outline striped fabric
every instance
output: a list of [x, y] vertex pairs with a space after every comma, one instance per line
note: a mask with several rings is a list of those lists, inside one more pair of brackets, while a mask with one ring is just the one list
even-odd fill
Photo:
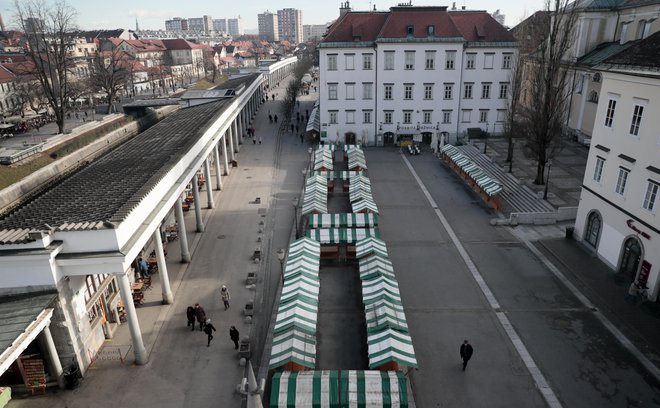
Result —
[[315, 240], [323, 244], [353, 243], [369, 237], [379, 237], [380, 235], [377, 228], [341, 228], [327, 229], [321, 228], [319, 229], [310, 229], [306, 231], [306, 236]]
[[405, 366], [412, 367], [417, 367], [417, 363], [410, 335], [406, 332], [397, 331], [391, 328], [388, 328], [378, 332], [372, 332], [368, 334], [368, 340], [369, 368], [377, 368], [389, 362], [393, 361]]
[[318, 302], [305, 297], [299, 297], [287, 303], [280, 303], [276, 317], [276, 321], [274, 331], [275, 334], [295, 328], [296, 329], [310, 335], [315, 335], [316, 331], [318, 308]]
[[353, 213], [368, 212], [372, 213], [377, 214], [379, 213], [378, 208], [374, 201], [370, 200], [359, 200], [351, 203]]
[[[383, 257], [388, 257], [387, 248], [385, 242], [379, 239], [374, 237], [370, 237], [363, 240], [358, 241], [356, 244], [356, 258], [363, 258], [370, 255], [375, 254], [379, 255]], [[372, 214], [376, 217], [378, 215]]]
[[326, 171], [320, 170], [322, 171], [312, 171], [310, 174], [313, 176], [317, 176], [319, 175], [329, 180], [348, 180], [352, 177], [359, 175], [363, 175], [367, 173], [360, 171]]
[[294, 372], [287, 371], [274, 373], [271, 385], [270, 404], [270, 408], [293, 408], [297, 407], [312, 408], [339, 408], [339, 372], [335, 371], [316, 371]]
[[316, 340], [315, 336], [306, 333], [292, 328], [290, 330], [284, 331], [274, 335], [271, 352], [271, 359], [269, 365], [270, 369], [280, 367], [290, 362], [298, 364], [313, 369], [315, 365], [316, 345]]
[[365, 306], [365, 310], [367, 329], [368, 333], [379, 331], [389, 327], [399, 331], [408, 332], [408, 328], [404, 311], [402, 305], [395, 302], [392, 302], [387, 299], [378, 299], [375, 301]]
[[395, 280], [394, 268], [391, 262], [388, 258], [379, 255], [375, 255], [360, 260], [359, 262], [360, 280], [369, 280], [382, 275]]
[[369, 213], [360, 213], [356, 214], [352, 213], [344, 213], [340, 214], [313, 214], [308, 216], [308, 227], [313, 228], [338, 228], [355, 227], [359, 228], [370, 227], [378, 226], [378, 215]]
[[401, 372], [395, 371], [342, 371], [340, 380], [341, 404], [341, 408], [370, 408], [380, 407], [403, 408], [408, 407], [407, 388], [407, 381]]

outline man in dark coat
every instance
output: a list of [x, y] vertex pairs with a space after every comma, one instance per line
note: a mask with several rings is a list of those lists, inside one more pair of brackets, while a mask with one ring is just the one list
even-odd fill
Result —
[[469, 344], [468, 340], [464, 340], [464, 343], [461, 345], [460, 350], [460, 356], [463, 361], [463, 371], [465, 371], [467, 365], [473, 353], [473, 349], [471, 345]]
[[233, 341], [235, 345], [235, 349], [238, 349], [239, 347], [238, 343], [239, 339], [239, 331], [234, 327], [236, 326], [231, 326], [231, 327], [229, 332], [231, 340]]
[[192, 306], [188, 306], [186, 314], [187, 314], [187, 319], [188, 321], [187, 326], [189, 327], [193, 326], [191, 331], [195, 331], [195, 326], [196, 314], [195, 310]]
[[202, 331], [206, 320], [206, 316], [205, 311], [202, 306], [198, 303], [196, 303], [195, 306], [195, 314], [200, 327], [200, 331]]
[[207, 347], [211, 346], [210, 345], [211, 340], [213, 339], [213, 334], [212, 336], [213, 331], [216, 331], [216, 328], [212, 325], [211, 320], [212, 319], [207, 319], [205, 323], [204, 330], [208, 337], [207, 343]]

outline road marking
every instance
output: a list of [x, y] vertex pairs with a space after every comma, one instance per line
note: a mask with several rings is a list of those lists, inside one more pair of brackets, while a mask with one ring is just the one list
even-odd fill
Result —
[[545, 378], [529, 353], [526, 347], [518, 335], [507, 317], [500, 309], [499, 304], [474, 263], [458, 238], [453, 229], [408, 160], [405, 155], [401, 154], [403, 160], [427, 199], [433, 208], [436, 214], [458, 251], [461, 257], [468, 268], [501, 324], [510, 340], [533, 378], [536, 386], [539, 390], [549, 407], [554, 408], [561, 408], [562, 406], [558, 399]]

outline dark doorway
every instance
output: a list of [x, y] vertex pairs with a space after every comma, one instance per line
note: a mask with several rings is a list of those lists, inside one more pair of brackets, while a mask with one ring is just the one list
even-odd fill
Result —
[[349, 132], [345, 133], [345, 144], [350, 145], [354, 145], [356, 140], [356, 134], [352, 132]]
[[386, 132], [383, 136], [384, 136], [384, 146], [390, 146], [394, 145], [394, 133], [390, 132]]
[[640, 242], [637, 238], [631, 237], [626, 240], [623, 249], [623, 253], [620, 266], [619, 273], [628, 277], [631, 282], [636, 278], [637, 273], [641, 259], [642, 249]]
[[422, 135], [422, 143], [425, 145], [430, 145], [432, 140], [432, 132], [423, 132]]
[[598, 241], [601, 229], [602, 221], [600, 215], [594, 211], [589, 214], [588, 219], [587, 225], [585, 233], [585, 241], [590, 244], [593, 248], [597, 248]]

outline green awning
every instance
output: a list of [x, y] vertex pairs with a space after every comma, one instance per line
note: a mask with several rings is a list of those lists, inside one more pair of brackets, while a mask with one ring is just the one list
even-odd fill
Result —
[[340, 393], [341, 391], [340, 404], [340, 408], [374, 408], [378, 407], [389, 408], [408, 408], [407, 387], [407, 381], [403, 374], [399, 371], [342, 371], [340, 377]]
[[359, 175], [363, 175], [367, 173], [360, 171], [325, 171], [321, 170], [319, 171], [313, 171], [309, 174], [312, 176], [320, 176], [324, 177], [329, 180], [350, 180], [350, 178]]
[[365, 313], [368, 332], [380, 331], [387, 328], [391, 328], [403, 332], [409, 332], [404, 310], [402, 305], [389, 301], [386, 299], [380, 299], [370, 304], [365, 305]]
[[388, 258], [379, 255], [375, 255], [360, 260], [359, 262], [360, 280], [369, 280], [382, 275], [395, 279], [394, 268], [391, 262]]
[[341, 214], [313, 214], [308, 216], [308, 228], [324, 228], [355, 227], [360, 228], [378, 226], [378, 215], [369, 213], [343, 213]]
[[370, 200], [366, 200], [362, 199], [364, 200], [359, 200], [351, 203], [353, 213], [370, 212], [370, 213], [379, 214], [378, 207], [377, 207], [374, 201]]
[[317, 322], [318, 308], [318, 303], [306, 298], [302, 297], [287, 303], [280, 304], [277, 312], [274, 333], [276, 334], [294, 328], [311, 335], [315, 335]]
[[387, 295], [399, 300], [400, 302], [400, 294], [397, 281], [395, 279], [382, 275], [380, 275], [369, 280], [362, 281], [363, 302], [366, 304], [370, 299], [375, 298], [381, 295]]
[[[385, 242], [379, 239], [374, 237], [370, 237], [363, 240], [358, 241], [356, 244], [356, 258], [362, 258], [374, 254], [376, 254], [384, 257], [388, 257], [387, 248]], [[370, 214], [376, 217], [376, 214]]]
[[379, 332], [373, 332], [368, 334], [368, 342], [369, 368], [374, 369], [388, 363], [393, 362], [409, 367], [417, 367], [417, 363], [410, 335], [406, 332], [401, 332], [391, 328], [387, 328]]
[[371, 236], [378, 237], [380, 236], [377, 228], [342, 228], [326, 229], [320, 228], [322, 229], [310, 229], [306, 231], [306, 236], [315, 240], [323, 244], [353, 243]]
[[274, 335], [273, 340], [269, 368], [272, 369], [279, 367], [291, 362], [313, 369], [315, 366], [316, 344], [316, 337], [303, 332], [292, 327], [291, 329]]
[[305, 215], [314, 212], [323, 213], [327, 213], [327, 199], [321, 199], [313, 196], [308, 200], [304, 200], [302, 208], [302, 214]]
[[284, 303], [293, 301], [300, 296], [305, 296], [309, 298], [318, 300], [319, 292], [319, 282], [301, 275], [285, 280], [280, 299], [280, 303]]
[[370, 190], [362, 189], [355, 189], [357, 190], [350, 191], [349, 194], [349, 201], [352, 203], [360, 200], [364, 200], [374, 202], [373, 197]]
[[339, 372], [335, 371], [286, 371], [273, 374], [271, 385], [270, 404], [270, 408], [339, 408]]

